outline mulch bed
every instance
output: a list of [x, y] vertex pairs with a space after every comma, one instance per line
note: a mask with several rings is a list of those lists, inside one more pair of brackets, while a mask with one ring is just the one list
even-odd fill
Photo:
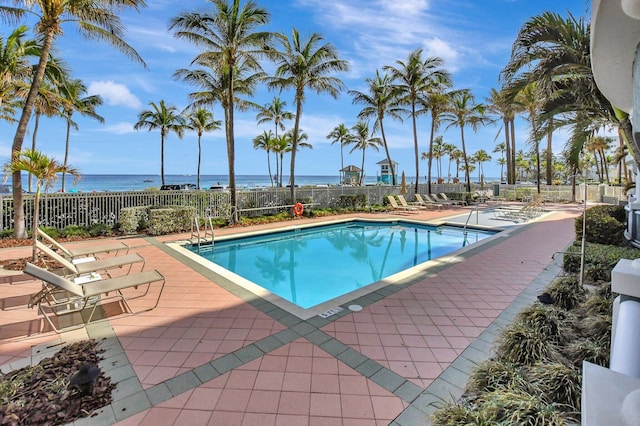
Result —
[[111, 394], [116, 385], [102, 372], [96, 378], [91, 391], [85, 394], [78, 388], [70, 384], [71, 377], [84, 365], [98, 366], [103, 350], [97, 348], [99, 342], [91, 340], [71, 344], [63, 348], [52, 357], [44, 359], [36, 366], [26, 367], [0, 376], [0, 425], [57, 425], [66, 424], [83, 417], [89, 417], [97, 414], [96, 410], [112, 403]]
[[[31, 262], [31, 256], [18, 259], [4, 259], [0, 260], [0, 267], [1, 267], [7, 270], [15, 270], [20, 271], [24, 270], [26, 263], [30, 262], [38, 266], [49, 269], [62, 267], [55, 262], [47, 257], [39, 257], [36, 262]], [[33, 240], [29, 239], [0, 238], [0, 249], [5, 248], [22, 247], [31, 246]], [[86, 239], [81, 237], [73, 237], [69, 238], [56, 238], [56, 240], [62, 243], [66, 242], [79, 241]]]

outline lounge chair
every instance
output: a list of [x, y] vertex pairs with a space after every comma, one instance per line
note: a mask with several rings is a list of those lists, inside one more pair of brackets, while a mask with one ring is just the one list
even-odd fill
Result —
[[426, 206], [415, 203], [409, 204], [405, 199], [404, 195], [397, 195], [398, 201], [400, 202], [400, 206], [406, 208], [413, 208], [423, 210], [431, 208]]
[[[83, 327], [91, 322], [98, 306], [104, 305], [105, 300], [120, 299], [124, 306], [124, 313], [136, 314], [154, 309], [158, 304], [165, 285], [165, 277], [156, 270], [132, 274], [106, 279], [87, 280], [83, 284], [79, 284], [64, 277], [27, 262], [24, 272], [43, 282], [43, 289], [31, 298], [30, 307], [37, 306], [38, 310], [57, 333], [63, 329]], [[128, 302], [146, 295], [149, 291], [151, 284], [157, 282], [162, 282], [161, 287], [153, 306], [133, 312]], [[79, 312], [82, 317], [82, 324], [74, 324], [58, 328], [51, 319], [55, 316], [60, 321], [61, 317]], [[146, 286], [146, 290], [134, 296], [126, 296], [122, 291], [131, 288], [136, 289], [140, 286]], [[88, 316], [83, 314], [85, 309], [90, 310]]]
[[510, 207], [504, 206], [498, 207], [493, 210], [495, 219], [510, 220], [516, 222], [527, 221], [540, 215], [543, 210], [542, 204], [540, 200], [533, 200], [520, 207]]
[[415, 213], [419, 211], [419, 208], [416, 206], [408, 206], [410, 205], [403, 206], [399, 205], [394, 196], [390, 195], [387, 198], [390, 204], [394, 210], [397, 210], [402, 212]]
[[133, 265], [138, 263], [142, 263], [141, 271], [144, 269], [145, 259], [141, 256], [137, 254], [129, 254], [96, 260], [90, 257], [77, 259], [74, 262], [69, 260], [38, 240], [36, 244], [37, 249], [47, 255], [65, 268], [68, 275], [79, 276], [89, 274], [96, 272], [101, 272], [106, 273], [110, 278], [109, 270], [128, 266], [128, 273], [130, 273]]
[[424, 197], [420, 194], [415, 194], [416, 199], [419, 204], [428, 208], [436, 208], [441, 209], [445, 206], [441, 203], [435, 202], [427, 196]]
[[449, 199], [449, 197], [443, 192], [442, 192], [438, 194], [440, 200], [447, 201], [458, 204], [459, 205], [467, 205], [467, 202], [464, 200], [455, 200]]
[[115, 252], [116, 254], [123, 250], [128, 253], [130, 247], [121, 242], [115, 242], [93, 246], [94, 247], [68, 248], [64, 247], [54, 239], [48, 235], [39, 228], [37, 228], [37, 233], [40, 238], [46, 241], [56, 249], [63, 253], [68, 259], [72, 259], [89, 256], [96, 257], [97, 254]]

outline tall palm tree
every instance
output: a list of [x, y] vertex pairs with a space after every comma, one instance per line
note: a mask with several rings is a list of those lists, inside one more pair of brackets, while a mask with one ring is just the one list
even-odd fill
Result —
[[341, 165], [341, 174], [344, 167], [344, 161], [343, 150], [345, 146], [351, 143], [353, 139], [349, 129], [345, 125], [344, 123], [340, 123], [325, 137], [332, 140], [331, 145], [335, 143], [340, 143]]
[[[79, 128], [72, 118], [75, 111], [84, 116], [92, 118], [103, 124], [105, 119], [96, 112], [96, 107], [102, 105], [103, 101], [100, 95], [93, 95], [85, 96], [87, 93], [87, 88], [81, 80], [77, 79], [68, 79], [58, 88], [63, 102], [61, 112], [67, 124], [65, 144], [65, 152], [63, 164], [64, 168], [68, 165], [69, 147], [70, 132], [72, 125], [75, 129]], [[66, 172], [62, 171], [61, 191], [65, 192], [65, 184]]]
[[535, 154], [536, 170], [536, 182], [538, 195], [541, 191], [540, 182], [541, 173], [540, 150], [540, 141], [542, 134], [542, 126], [539, 114], [543, 101], [542, 95], [536, 83], [530, 83], [521, 90], [516, 96], [516, 101], [523, 106], [524, 111], [526, 112], [530, 127], [530, 133], [529, 140]]
[[[512, 125], [515, 119], [515, 114], [518, 108], [513, 95], [508, 90], [504, 89], [499, 91], [492, 87], [490, 94], [490, 98], [486, 98], [487, 106], [487, 112], [498, 117], [502, 122], [502, 129], [504, 133], [504, 141], [502, 144], [506, 156], [507, 178], [507, 184], [515, 184], [515, 138], [511, 139], [512, 131]], [[501, 173], [501, 181], [502, 179], [502, 171]]]
[[150, 102], [151, 109], [142, 111], [138, 116], [138, 121], [134, 126], [134, 130], [147, 129], [148, 131], [160, 129], [161, 138], [161, 184], [165, 186], [164, 161], [164, 153], [165, 139], [170, 132], [174, 132], [181, 139], [184, 133], [186, 123], [184, 118], [175, 106], [167, 106], [163, 99], [157, 104]]
[[485, 115], [485, 108], [483, 104], [475, 104], [475, 98], [470, 90], [461, 90], [455, 92], [451, 100], [451, 108], [443, 116], [442, 121], [448, 123], [447, 128], [456, 127], [460, 128], [462, 155], [464, 166], [467, 192], [471, 192], [471, 184], [469, 172], [469, 168], [464, 135], [464, 128], [469, 125], [474, 132], [478, 130], [480, 126], [490, 122], [490, 118]]
[[[59, 116], [62, 105], [64, 102], [59, 91], [59, 88], [52, 86], [48, 81], [44, 81], [40, 86], [36, 100], [33, 117], [33, 128], [31, 137], [32, 141], [31, 146], [32, 151], [36, 150], [37, 140], [39, 129], [40, 120], [42, 116], [49, 117]], [[28, 184], [29, 192], [32, 192], [32, 175], [29, 173]]]
[[276, 156], [277, 163], [276, 164], [277, 173], [276, 180], [276, 185], [281, 188], [283, 184], [283, 170], [284, 154], [292, 151], [291, 150], [292, 144], [290, 135], [286, 133], [274, 139], [273, 140], [272, 150]]
[[215, 120], [214, 115], [212, 112], [205, 108], [198, 108], [186, 114], [186, 119], [185, 128], [189, 130], [195, 131], [198, 137], [198, 151], [197, 174], [197, 181], [196, 186], [200, 190], [201, 151], [201, 138], [204, 132], [211, 132], [220, 129], [222, 122], [219, 120]]
[[358, 119], [365, 120], [375, 117], [373, 132], [380, 130], [385, 153], [392, 177], [392, 184], [396, 185], [396, 175], [391, 157], [389, 151], [383, 121], [385, 115], [402, 122], [403, 109], [398, 102], [397, 91], [393, 86], [391, 77], [387, 74], [381, 75], [378, 69], [376, 75], [373, 79], [369, 78], [365, 80], [368, 85], [368, 92], [363, 92], [352, 90], [348, 92], [353, 98], [353, 104], [363, 104], [364, 106], [358, 115]]
[[[420, 100], [425, 113], [429, 112], [431, 116], [431, 120], [429, 146], [429, 153], [434, 153], [433, 146], [435, 142], [435, 132], [440, 128], [440, 119], [443, 113], [445, 113], [449, 106], [453, 92], [446, 92], [445, 89], [451, 86], [451, 81], [448, 75], [435, 80], [434, 84], [427, 88], [426, 96]], [[431, 166], [433, 157], [429, 156], [428, 159], [428, 178], [427, 176], [428, 193], [431, 193]]]
[[274, 122], [275, 130], [274, 137], [278, 138], [278, 130], [285, 130], [284, 120], [293, 120], [295, 116], [292, 112], [285, 110], [286, 102], [282, 101], [279, 97], [274, 97], [271, 103], [261, 107], [259, 112], [256, 117], [258, 125], [270, 121]]
[[362, 185], [365, 174], [364, 166], [365, 164], [365, 153], [368, 148], [376, 150], [374, 151], [379, 151], [379, 147], [383, 144], [381, 138], [375, 137], [373, 135], [369, 130], [369, 123], [361, 121], [359, 121], [352, 127], [353, 135], [353, 147], [350, 152], [352, 153], [356, 150], [362, 150], [362, 159], [360, 180], [359, 185]]
[[[0, 17], [10, 23], [15, 23], [25, 17], [35, 17], [36, 22], [33, 28], [37, 39], [42, 41], [38, 65], [36, 66], [12, 144], [12, 159], [16, 159], [21, 150], [30, 117], [34, 108], [39, 88], [42, 83], [55, 39], [63, 34], [63, 24], [74, 22], [81, 35], [90, 40], [101, 40], [107, 42], [135, 61], [144, 64], [143, 60], [135, 50], [124, 41], [125, 27], [117, 14], [129, 8], [137, 10], [145, 6], [144, 0], [104, 0], [100, 1], [70, 0], [17, 0], [12, 2], [18, 6], [0, 6]], [[26, 238], [24, 220], [21, 173], [17, 171], [12, 175], [12, 185], [14, 205], [14, 236], [18, 238]]]
[[481, 149], [474, 153], [473, 158], [478, 165], [479, 177], [479, 181], [482, 185], [484, 182], [484, 176], [483, 163], [491, 160], [491, 157], [485, 150]]
[[457, 154], [458, 149], [457, 148], [454, 144], [449, 143], [445, 143], [443, 147], [444, 153], [449, 157], [448, 170], [447, 183], [451, 182], [450, 181], [451, 175], [451, 169], [450, 171], [452, 161], [454, 161]]
[[[264, 54], [273, 33], [257, 30], [269, 22], [269, 14], [265, 9], [258, 7], [255, 2], [248, 0], [241, 6], [241, 0], [209, 0], [213, 7], [211, 11], [197, 11], [181, 13], [170, 21], [169, 30], [175, 30], [174, 36], [193, 43], [202, 49], [202, 53], [198, 54], [192, 63], [209, 67], [216, 83], [215, 99], [221, 102], [224, 114], [229, 174], [229, 185], [232, 208], [237, 207], [237, 198], [235, 176], [235, 151], [234, 116], [237, 105], [236, 90], [239, 86], [239, 77], [242, 69], [247, 74], [252, 71], [260, 74], [262, 69], [258, 60]], [[242, 85], [246, 92], [251, 92], [251, 85]], [[232, 221], [237, 221], [237, 215], [233, 214]]]
[[39, 222], [39, 205], [42, 186], [49, 188], [53, 186], [58, 174], [63, 173], [68, 173], [74, 176], [74, 184], [80, 177], [78, 171], [73, 167], [69, 165], [63, 165], [59, 163], [54, 159], [46, 156], [38, 151], [30, 150], [24, 150], [3, 167], [6, 174], [5, 181], [15, 172], [19, 173], [25, 171], [35, 176], [36, 180], [36, 190], [34, 204], [32, 223], [32, 261], [37, 261], [37, 249], [36, 247], [37, 235], [36, 229]]
[[268, 171], [272, 188], [273, 186], [273, 179], [271, 170], [270, 159], [270, 154], [274, 145], [274, 140], [275, 138], [273, 133], [271, 130], [267, 131], [266, 130], [260, 135], [256, 136], [253, 140], [253, 145], [254, 149], [261, 149], [265, 151], [267, 155], [267, 159]]
[[[442, 169], [441, 160], [444, 155], [446, 155], [446, 150], [445, 152], [446, 145], [444, 142], [443, 138], [440, 134], [439, 136], [435, 137], [433, 143], [431, 152], [423, 152], [421, 156], [421, 160], [429, 159], [436, 159], [437, 174], [437, 178], [439, 182], [442, 177]], [[429, 172], [428, 179], [429, 180], [431, 179], [431, 175]], [[431, 194], [431, 189], [430, 184], [428, 190]]]
[[276, 64], [274, 76], [269, 83], [270, 87], [281, 89], [292, 88], [294, 92], [294, 100], [296, 108], [293, 132], [290, 173], [292, 203], [296, 203], [295, 176], [295, 163], [299, 131], [306, 89], [313, 90], [319, 94], [326, 93], [336, 98], [344, 86], [340, 79], [332, 75], [332, 73], [349, 70], [349, 65], [347, 61], [339, 59], [337, 51], [331, 43], [323, 43], [324, 39], [320, 34], [314, 33], [303, 39], [296, 28], [292, 29], [291, 39], [284, 34], [279, 34], [276, 39], [281, 50], [275, 50], [272, 56]]
[[397, 91], [398, 101], [399, 103], [408, 107], [405, 111], [411, 117], [414, 143], [415, 165], [415, 174], [416, 178], [415, 187], [415, 192], [418, 193], [419, 175], [419, 155], [417, 129], [417, 115], [425, 112], [424, 109], [418, 109], [418, 105], [423, 101], [425, 95], [429, 89], [444, 83], [450, 79], [449, 74], [444, 70], [439, 68], [444, 64], [443, 59], [436, 57], [422, 58], [422, 49], [417, 49], [410, 53], [406, 61], [396, 60], [396, 66], [386, 66], [382, 68], [389, 72], [394, 82], [394, 86]]
[[507, 144], [506, 142], [502, 142], [497, 144], [494, 148], [492, 152], [495, 153], [500, 153], [501, 157], [496, 163], [501, 165], [500, 181], [502, 182], [503, 181], [504, 171], [504, 167], [507, 162], [505, 158], [505, 152], [507, 152]]

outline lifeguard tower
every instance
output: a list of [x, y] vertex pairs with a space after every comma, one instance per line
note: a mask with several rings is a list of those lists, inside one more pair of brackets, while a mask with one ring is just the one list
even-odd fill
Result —
[[398, 163], [392, 160], [393, 167], [390, 167], [390, 162], [386, 159], [378, 162], [377, 165], [380, 165], [380, 173], [377, 177], [377, 184], [386, 184], [390, 185], [393, 184], [392, 168], [396, 173], [395, 177], [395, 181], [398, 182], [398, 177], [397, 173], [398, 167]]
[[360, 185], [361, 179], [362, 170], [356, 166], [350, 165], [340, 170], [341, 174], [341, 185]]

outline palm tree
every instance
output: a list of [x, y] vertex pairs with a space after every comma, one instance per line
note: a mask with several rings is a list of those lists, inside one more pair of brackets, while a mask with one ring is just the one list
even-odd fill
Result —
[[[198, 54], [192, 63], [210, 68], [213, 79], [207, 83], [214, 83], [215, 91], [205, 95], [208, 101], [219, 100], [224, 110], [225, 128], [229, 174], [229, 187], [231, 194], [231, 203], [233, 210], [237, 205], [237, 198], [235, 176], [235, 151], [234, 114], [237, 106], [236, 89], [241, 88], [246, 94], [252, 92], [252, 84], [238, 82], [244, 77], [252, 79], [256, 75], [247, 77], [250, 72], [263, 73], [258, 59], [263, 55], [273, 33], [256, 30], [269, 22], [269, 15], [266, 10], [257, 6], [255, 2], [249, 0], [241, 7], [240, 0], [209, 0], [214, 5], [211, 12], [198, 11], [182, 13], [170, 20], [169, 30], [175, 30], [174, 36], [191, 42], [202, 49], [202, 53]], [[230, 220], [237, 221], [237, 213]]]
[[491, 160], [491, 156], [484, 150], [483, 149], [476, 151], [476, 152], [473, 156], [473, 158], [476, 164], [478, 164], [479, 177], [479, 181], [482, 185], [484, 182], [484, 178], [483, 163]]
[[541, 190], [540, 185], [541, 170], [540, 155], [541, 124], [539, 120], [539, 112], [543, 102], [542, 95], [534, 82], [522, 89], [516, 96], [516, 101], [522, 105], [527, 115], [527, 119], [530, 125], [530, 135], [529, 140], [535, 154], [536, 170], [537, 193], [540, 194]]
[[260, 110], [256, 117], [258, 125], [270, 121], [274, 122], [275, 130], [275, 137], [278, 138], [278, 129], [284, 131], [285, 129], [284, 120], [291, 120], [295, 117], [293, 113], [285, 110], [286, 102], [282, 101], [279, 97], [274, 97], [271, 104], [267, 104], [263, 107]]
[[362, 160], [360, 180], [360, 185], [362, 185], [364, 177], [365, 151], [369, 148], [379, 151], [379, 148], [382, 144], [382, 139], [375, 137], [369, 131], [369, 123], [361, 121], [359, 121], [352, 127], [353, 133], [353, 147], [350, 152], [351, 153], [357, 150], [362, 150]]
[[34, 263], [37, 259], [37, 251], [36, 247], [37, 235], [36, 228], [37, 230], [39, 219], [39, 206], [41, 191], [43, 184], [47, 188], [51, 187], [57, 178], [57, 174], [64, 173], [68, 173], [74, 176], [74, 185], [79, 178], [79, 173], [75, 168], [69, 165], [63, 165], [41, 153], [33, 150], [24, 150], [15, 158], [4, 166], [5, 176], [5, 183], [9, 176], [17, 172], [19, 173], [25, 171], [35, 176], [36, 180], [36, 190], [34, 204], [32, 223], [32, 260]]
[[341, 80], [331, 74], [349, 69], [348, 62], [338, 58], [338, 54], [334, 46], [329, 43], [323, 43], [323, 37], [317, 32], [302, 40], [297, 29], [293, 28], [290, 40], [283, 33], [276, 36], [282, 51], [274, 50], [273, 55], [276, 64], [276, 68], [274, 76], [269, 83], [270, 87], [279, 89], [292, 88], [294, 92], [294, 98], [296, 109], [293, 133], [290, 174], [292, 203], [296, 203], [295, 178], [295, 162], [300, 124], [305, 96], [305, 92], [307, 88], [315, 91], [319, 94], [326, 93], [336, 98], [344, 86]]
[[[438, 181], [440, 181], [442, 177], [442, 170], [441, 159], [446, 153], [445, 149], [446, 145], [443, 140], [443, 138], [441, 135], [434, 138], [432, 149], [430, 152], [423, 152], [421, 156], [421, 160], [430, 159], [435, 159], [436, 161]], [[429, 185], [428, 191], [431, 193], [431, 189]], [[431, 173], [427, 179], [430, 180]]]
[[290, 135], [286, 133], [276, 138], [273, 139], [273, 143], [272, 150], [276, 156], [277, 161], [276, 166], [277, 171], [276, 184], [278, 187], [282, 187], [283, 171], [283, 162], [285, 153], [291, 152], [292, 143]]
[[[434, 154], [435, 132], [439, 129], [441, 115], [448, 109], [452, 96], [454, 92], [445, 92], [445, 90], [451, 86], [451, 78], [446, 74], [436, 79], [432, 85], [427, 88], [426, 96], [420, 100], [423, 109], [421, 113], [430, 112], [431, 118], [429, 149], [428, 153]], [[428, 193], [431, 193], [431, 168], [433, 157], [428, 155], [428, 166], [427, 187]]]
[[[516, 132], [512, 127], [515, 120], [515, 113], [519, 109], [511, 93], [506, 88], [499, 91], [492, 87], [490, 94], [490, 98], [486, 98], [487, 104], [487, 111], [491, 114], [498, 116], [502, 123], [502, 129], [504, 133], [505, 140], [502, 144], [506, 155], [507, 177], [507, 183], [511, 184], [515, 184], [515, 138], [510, 137]], [[502, 170], [501, 172], [501, 181], [502, 179]]]
[[386, 115], [401, 122], [403, 109], [399, 104], [391, 78], [388, 74], [380, 75], [380, 71], [376, 70], [376, 76], [372, 79], [368, 78], [365, 80], [368, 85], [368, 93], [352, 90], [347, 93], [354, 97], [353, 104], [364, 104], [364, 107], [358, 115], [358, 119], [365, 120], [375, 117], [373, 132], [380, 130], [387, 160], [390, 170], [392, 178], [392, 184], [396, 186], [396, 175], [389, 151], [384, 127], [383, 120]]
[[201, 138], [204, 132], [209, 132], [220, 129], [222, 122], [219, 120], [215, 120], [213, 113], [205, 108], [198, 108], [186, 115], [186, 121], [185, 128], [196, 132], [198, 137], [198, 151], [197, 174], [197, 182], [196, 187], [200, 190], [201, 151]]
[[505, 158], [505, 153], [507, 150], [507, 144], [506, 142], [502, 142], [497, 144], [492, 152], [495, 153], [500, 153], [501, 157], [498, 161], [497, 159], [497, 164], [500, 164], [501, 166], [500, 181], [502, 182], [503, 181], [504, 171], [504, 165], [508, 162]]
[[462, 158], [464, 162], [464, 166], [467, 192], [471, 192], [471, 186], [464, 134], [464, 128], [469, 125], [473, 131], [477, 131], [481, 125], [487, 124], [490, 120], [485, 114], [485, 110], [484, 105], [475, 103], [475, 99], [472, 93], [468, 90], [461, 90], [454, 93], [451, 100], [451, 109], [443, 115], [442, 121], [448, 123], [447, 129], [454, 127], [460, 127], [461, 136]]
[[396, 62], [396, 67], [392, 66], [386, 66], [382, 68], [389, 72], [394, 82], [394, 86], [397, 91], [398, 102], [409, 107], [406, 112], [412, 119], [412, 124], [414, 144], [416, 182], [415, 185], [415, 192], [418, 193], [419, 175], [419, 155], [417, 129], [417, 124], [416, 120], [418, 114], [424, 112], [417, 109], [418, 104], [423, 101], [423, 97], [428, 90], [433, 87], [442, 84], [450, 79], [449, 75], [446, 71], [439, 69], [443, 64], [443, 60], [438, 57], [432, 57], [422, 60], [422, 49], [417, 49], [410, 53], [405, 62], [398, 60]]
[[353, 137], [349, 130], [344, 123], [341, 123], [333, 129], [326, 137], [332, 140], [331, 145], [335, 143], [340, 143], [341, 165], [341, 173], [344, 168], [343, 151], [344, 146], [352, 143]]
[[186, 125], [184, 117], [180, 114], [175, 106], [167, 106], [163, 99], [157, 104], [150, 102], [151, 110], [144, 110], [138, 116], [138, 121], [134, 126], [134, 130], [145, 129], [149, 131], [159, 129], [161, 136], [161, 184], [165, 186], [164, 161], [164, 146], [166, 136], [171, 132], [175, 132], [180, 139], [182, 138]]
[[261, 149], [265, 151], [267, 155], [268, 172], [270, 178], [271, 186], [273, 186], [273, 180], [271, 171], [270, 160], [270, 153], [273, 147], [275, 138], [273, 132], [264, 130], [261, 135], [256, 136], [253, 140], [253, 145], [254, 149]]
[[[25, 7], [0, 6], [0, 17], [11, 24], [27, 16], [35, 17], [37, 21], [33, 28], [37, 39], [41, 41], [39, 61], [34, 71], [29, 91], [16, 130], [12, 145], [12, 159], [16, 159], [22, 149], [28, 122], [34, 109], [39, 88], [43, 81], [51, 50], [56, 38], [63, 34], [63, 23], [75, 22], [81, 35], [90, 40], [99, 40], [106, 41], [132, 59], [144, 65], [143, 61], [136, 51], [124, 41], [125, 27], [117, 14], [128, 8], [137, 10], [145, 5], [144, 0], [116, 0], [87, 2], [83, 0], [16, 0], [14, 3]], [[19, 238], [26, 238], [24, 219], [21, 174], [17, 170], [12, 177], [12, 185], [14, 205], [14, 237]]]
[[[77, 79], [70, 79], [63, 82], [59, 89], [62, 100], [62, 115], [66, 121], [67, 126], [66, 130], [65, 151], [63, 166], [66, 167], [68, 163], [69, 147], [70, 131], [72, 126], [76, 129], [78, 128], [77, 124], [73, 121], [72, 117], [75, 112], [94, 119], [101, 123], [104, 123], [104, 118], [96, 113], [96, 107], [102, 105], [103, 101], [100, 95], [95, 95], [84, 96], [87, 92], [87, 88], [81, 80]], [[66, 172], [62, 171], [61, 191], [65, 192], [65, 184]]]
[[443, 147], [444, 153], [449, 157], [448, 170], [447, 182], [449, 183], [450, 182], [451, 174], [451, 169], [450, 171], [452, 161], [454, 161], [457, 154], [458, 149], [457, 148], [454, 144], [446, 143], [445, 143]]

